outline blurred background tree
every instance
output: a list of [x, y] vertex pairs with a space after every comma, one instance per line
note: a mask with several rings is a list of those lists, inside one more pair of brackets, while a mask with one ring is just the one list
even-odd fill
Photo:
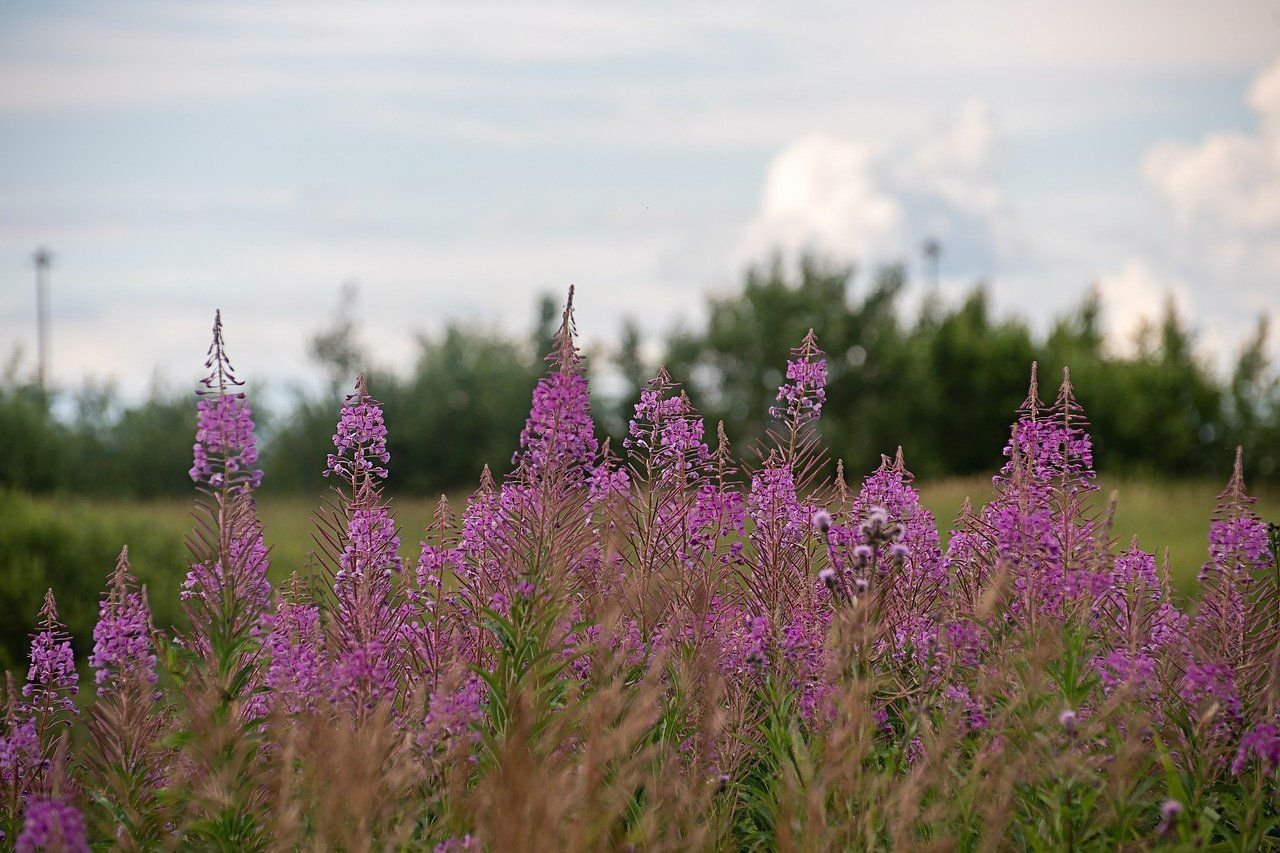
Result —
[[[685, 386], [710, 423], [722, 419], [734, 443], [757, 441], [790, 350], [812, 326], [829, 357], [829, 389], [822, 427], [833, 453], [854, 472], [867, 470], [901, 444], [914, 471], [927, 477], [990, 471], [998, 458], [1013, 411], [1025, 395], [1030, 362], [1039, 361], [1043, 397], [1051, 399], [1067, 364], [1092, 423], [1099, 465], [1112, 474], [1152, 477], [1217, 476], [1235, 444], [1245, 444], [1250, 475], [1270, 476], [1280, 470], [1280, 377], [1267, 359], [1268, 328], [1264, 321], [1242, 346], [1230, 372], [1214, 371], [1197, 352], [1192, 333], [1171, 303], [1130, 342], [1110, 341], [1103, 331], [1106, 307], [1096, 291], [1038, 335], [1022, 318], [996, 315], [981, 282], [959, 301], [944, 303], [931, 283], [907, 309], [909, 284], [904, 266], [887, 266], [862, 275], [853, 267], [808, 254], [789, 263], [779, 256], [748, 268], [739, 290], [707, 298], [704, 328], [678, 328], [663, 340], [646, 342], [635, 319], [625, 320], [616, 343], [590, 360], [598, 380], [596, 410], [602, 432], [621, 437], [642, 384], [663, 364]], [[322, 381], [312, 389], [296, 389], [276, 413], [257, 408], [269, 492], [313, 495], [325, 486], [321, 475], [339, 405], [362, 368], [385, 407], [393, 456], [391, 488], [409, 495], [469, 490], [486, 462], [499, 474], [507, 468], [560, 313], [558, 296], [541, 298], [526, 336], [458, 323], [421, 338], [410, 370], [368, 369], [357, 316], [358, 287], [343, 285], [333, 316], [312, 337], [308, 349]], [[111, 386], [88, 384], [73, 391], [44, 391], [13, 360], [0, 379], [0, 430], [8, 451], [0, 457], [0, 487], [26, 492], [142, 498], [187, 495], [194, 412], [192, 394], [155, 387], [147, 399], [125, 406]]]

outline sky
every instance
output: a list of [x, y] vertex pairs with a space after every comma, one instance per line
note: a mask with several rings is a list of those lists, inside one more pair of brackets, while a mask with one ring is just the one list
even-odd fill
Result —
[[1044, 324], [1100, 287], [1113, 347], [1123, 351], [1138, 323], [1172, 299], [1194, 328], [1206, 358], [1224, 364], [1265, 313], [1280, 321], [1280, 3], [1275, 0], [973, 0], [870, 2], [451, 2], [5, 2], [0, 4], [0, 359], [20, 348], [29, 369], [35, 353], [32, 250], [52, 248], [53, 377], [65, 388], [91, 376], [138, 395], [155, 383], [188, 384], [200, 371], [213, 309], [222, 308], [229, 347], [243, 375], [278, 388], [310, 375], [305, 342], [335, 312], [343, 282], [357, 281], [364, 342], [378, 366], [408, 365], [417, 337], [457, 319], [522, 333], [531, 325], [538, 296], [576, 286], [579, 329], [602, 352], [626, 315], [638, 318], [650, 335], [703, 322], [706, 296], [734, 289], [746, 265], [773, 252], [814, 249], [870, 267], [902, 260], [918, 271], [923, 240], [941, 240], [941, 293], [955, 300], [982, 279], [998, 309]]

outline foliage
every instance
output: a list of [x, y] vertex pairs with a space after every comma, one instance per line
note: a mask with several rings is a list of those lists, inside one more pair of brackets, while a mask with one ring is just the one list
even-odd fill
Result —
[[[77, 649], [83, 656], [91, 646], [91, 634], [97, 614], [94, 605], [101, 580], [91, 567], [111, 566], [123, 540], [130, 544], [137, 575], [150, 584], [156, 596], [157, 621], [168, 628], [180, 617], [176, 602], [177, 586], [173, 578], [173, 567], [183, 564], [182, 524], [159, 526], [146, 520], [104, 518], [92, 505], [54, 506], [8, 490], [0, 490], [0, 597], [0, 612], [15, 614], [36, 611], [47, 588], [56, 588], [64, 598], [63, 616]], [[20, 618], [9, 618], [0, 623], [0, 670], [15, 670], [23, 660], [27, 643], [26, 630]]]
[[[1003, 442], [1004, 420], [1024, 392], [1026, 365], [1034, 359], [1053, 373], [1070, 363], [1092, 415], [1098, 455], [1112, 473], [1141, 478], [1213, 477], [1220, 457], [1239, 443], [1252, 448], [1246, 463], [1249, 476], [1268, 478], [1280, 470], [1280, 374], [1268, 360], [1269, 340], [1265, 321], [1241, 347], [1229, 371], [1210, 369], [1186, 322], [1170, 305], [1131, 341], [1114, 341], [1105, 332], [1105, 308], [1096, 292], [1039, 333], [1023, 319], [997, 316], [983, 284], [946, 305], [935, 292], [912, 293], [903, 267], [891, 266], [860, 278], [854, 268], [807, 255], [790, 264], [779, 258], [747, 269], [741, 289], [707, 300], [705, 328], [678, 327], [662, 341], [646, 341], [636, 318], [624, 318], [616, 343], [605, 347], [611, 366], [595, 373], [609, 393], [593, 398], [596, 421], [616, 443], [625, 437], [632, 403], [659, 364], [688, 385], [712, 420], [723, 421], [731, 442], [757, 442], [790, 343], [812, 326], [830, 353], [828, 399], [822, 431], [827, 444], [854, 469], [872, 467], [884, 448], [901, 444], [911, 453], [916, 472], [925, 477], [982, 473]], [[387, 486], [395, 494], [433, 497], [469, 487], [485, 464], [505, 474], [527, 401], [556, 328], [556, 308], [544, 297], [528, 337], [456, 323], [418, 339], [418, 356], [409, 370], [366, 370], [386, 410], [397, 465]], [[157, 389], [141, 403], [124, 405], [110, 386], [88, 385], [74, 392], [43, 391], [10, 370], [0, 385], [0, 434], [14, 439], [0, 465], [0, 485], [32, 493], [152, 497], [184, 495], [183, 461], [190, 452], [190, 411], [185, 399]], [[262, 451], [272, 472], [268, 491], [314, 497], [323, 485], [313, 462], [330, 442], [332, 413], [368, 357], [356, 315], [356, 288], [346, 285], [333, 317], [310, 339], [309, 351], [323, 382], [311, 390], [297, 388], [265, 430]]]
[[1025, 365], [1034, 359], [1054, 372], [1069, 364], [1077, 377], [1092, 417], [1099, 456], [1113, 472], [1144, 476], [1211, 475], [1219, 455], [1239, 443], [1251, 446], [1250, 473], [1267, 477], [1280, 469], [1280, 375], [1268, 364], [1266, 324], [1242, 347], [1230, 379], [1221, 381], [1194, 350], [1192, 334], [1170, 303], [1156, 325], [1148, 324], [1128, 352], [1126, 342], [1111, 340], [1103, 333], [1103, 305], [1094, 291], [1076, 311], [1059, 318], [1041, 338], [1023, 320], [994, 318], [985, 288], [978, 286], [952, 308], [927, 294], [913, 322], [904, 322], [904, 272], [895, 266], [879, 271], [860, 291], [854, 269], [806, 256], [793, 271], [781, 259], [749, 269], [742, 291], [707, 301], [707, 329], [680, 333], [671, 339], [664, 362], [674, 375], [686, 377], [711, 416], [724, 421], [731, 440], [755, 440], [784, 353], [782, 341], [796, 341], [812, 325], [831, 354], [829, 402], [822, 429], [832, 449], [856, 467], [872, 466], [884, 447], [900, 444], [910, 449], [920, 475], [963, 474], [981, 471], [1001, 444], [1002, 420], [1020, 398], [1025, 385]]
[[920, 846], [1050, 849], [1256, 848], [1280, 845], [1280, 588], [1276, 531], [1254, 513], [1240, 452], [1211, 524], [1199, 611], [1183, 612], [1153, 554], [1112, 541], [1113, 506], [1099, 505], [1089, 425], [1068, 373], [1051, 401], [1040, 399], [1035, 366], [988, 502], [964, 508], [945, 548], [899, 451], [852, 487], [841, 462], [829, 465], [822, 431], [838, 376], [811, 329], [787, 355], [751, 453], [737, 455], [665, 370], [644, 386], [619, 445], [598, 440], [574, 327], [571, 290], [506, 477], [484, 470], [460, 517], [441, 499], [414, 565], [403, 561], [388, 480], [396, 435], [363, 375], [343, 402], [324, 469], [332, 494], [315, 516], [315, 572], [272, 587], [255, 496], [262, 478], [251, 408], [231, 366], [217, 319], [199, 403], [192, 476], [198, 491], [179, 629], [157, 627], [149, 593], [122, 552], [104, 588], [90, 659], [96, 695], [80, 703], [72, 645], [52, 591], [45, 595], [23, 685], [10, 684], [0, 741], [0, 830], [22, 850], [178, 846], [200, 849], [898, 849]]
[[[189, 402], [183, 395], [173, 396], [157, 389], [138, 405], [121, 408], [111, 388], [87, 386], [67, 400], [32, 383], [24, 383], [11, 376], [0, 382], [0, 431], [11, 450], [0, 461], [0, 487], [36, 494], [91, 494], [118, 497], [151, 497], [184, 495], [188, 487], [182, 474], [191, 451]], [[57, 405], [68, 401], [75, 411], [71, 418], [61, 417], [54, 411]]]

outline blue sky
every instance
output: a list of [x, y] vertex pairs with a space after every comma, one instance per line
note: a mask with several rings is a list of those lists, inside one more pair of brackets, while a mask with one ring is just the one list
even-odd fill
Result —
[[868, 263], [916, 260], [924, 237], [943, 239], [943, 292], [954, 297], [983, 278], [1000, 308], [1041, 321], [1080, 300], [1094, 281], [1104, 290], [1115, 347], [1124, 348], [1138, 317], [1158, 311], [1168, 293], [1192, 320], [1208, 358], [1228, 357], [1262, 312], [1280, 316], [1280, 9], [1276, 0], [1144, 0], [743, 3], [548, 3], [25, 3], [0, 4], [0, 347], [34, 352], [31, 250], [42, 243], [54, 249], [54, 375], [66, 384], [92, 374], [138, 393], [155, 377], [185, 384], [198, 372], [212, 308], [223, 308], [234, 356], [245, 375], [279, 384], [307, 374], [305, 339], [334, 309], [342, 281], [358, 280], [365, 341], [380, 364], [404, 363], [417, 333], [462, 318], [523, 331], [539, 293], [578, 285], [580, 328], [603, 348], [625, 314], [638, 315], [652, 332], [700, 321], [705, 294], [732, 288], [745, 264], [775, 248], [813, 247]]

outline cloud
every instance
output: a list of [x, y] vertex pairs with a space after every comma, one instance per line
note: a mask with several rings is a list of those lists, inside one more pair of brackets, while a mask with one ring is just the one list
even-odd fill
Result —
[[869, 147], [854, 141], [838, 139], [823, 133], [812, 133], [787, 144], [767, 167], [758, 216], [747, 228], [745, 252], [754, 258], [775, 247], [789, 252], [810, 249], [843, 256], [864, 257], [888, 244], [899, 245], [904, 210], [898, 200], [884, 187], [880, 160]]
[[1251, 320], [1250, 315], [1280, 311], [1280, 61], [1275, 62], [1255, 78], [1248, 95], [1248, 105], [1257, 118], [1253, 131], [1225, 130], [1210, 132], [1194, 143], [1164, 139], [1150, 148], [1143, 161], [1142, 172], [1163, 203], [1172, 225], [1173, 239], [1163, 242], [1169, 264], [1179, 275], [1199, 282], [1197, 308], [1229, 313], [1238, 321]]
[[1167, 278], [1157, 273], [1144, 258], [1130, 258], [1121, 269], [1099, 276], [1098, 287], [1104, 308], [1104, 326], [1110, 349], [1120, 355], [1133, 355], [1138, 348], [1141, 335], [1163, 317], [1170, 300], [1177, 314], [1185, 320], [1189, 317], [1191, 305], [1187, 285], [1183, 282]]
[[1003, 224], [1004, 200], [994, 176], [995, 131], [987, 107], [977, 102], [965, 106], [956, 117], [926, 136], [888, 149], [877, 149], [862, 141], [816, 132], [797, 138], [778, 152], [767, 168], [758, 210], [744, 232], [738, 260], [753, 260], [776, 248], [788, 253], [813, 250], [870, 264], [901, 259], [913, 255], [924, 238], [941, 239], [949, 257], [958, 255], [964, 269], [990, 269]]

